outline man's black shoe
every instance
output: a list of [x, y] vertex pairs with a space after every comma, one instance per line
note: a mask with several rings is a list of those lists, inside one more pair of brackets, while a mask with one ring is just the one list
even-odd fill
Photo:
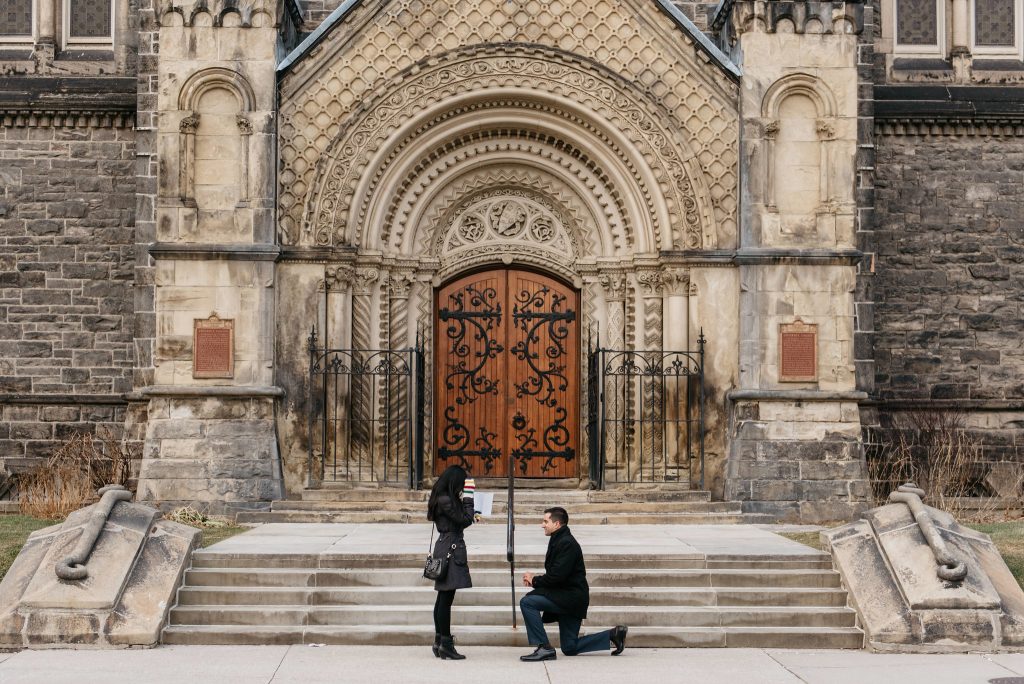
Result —
[[611, 655], [616, 656], [622, 653], [625, 647], [626, 637], [628, 631], [628, 627], [623, 625], [617, 625], [612, 631], [610, 638], [610, 640], [615, 647], [611, 654]]
[[557, 658], [557, 655], [555, 650], [549, 646], [539, 645], [533, 653], [519, 657], [521, 661], [532, 662], [538, 661], [553, 660]]

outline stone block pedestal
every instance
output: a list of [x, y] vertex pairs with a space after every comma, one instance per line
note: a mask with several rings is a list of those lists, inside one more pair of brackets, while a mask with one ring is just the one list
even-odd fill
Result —
[[782, 521], [821, 522], [851, 519], [868, 507], [871, 495], [860, 436], [858, 393], [851, 392], [781, 391], [733, 391], [729, 396], [732, 406], [730, 422], [730, 455], [727, 471], [725, 499], [742, 501], [744, 512], [770, 514]]
[[149, 398], [149, 415], [138, 492], [138, 498], [166, 510], [188, 504], [209, 514], [230, 515], [237, 512], [269, 509], [270, 502], [283, 497], [280, 461], [274, 417], [274, 403], [281, 392], [275, 388], [154, 388], [145, 391]]

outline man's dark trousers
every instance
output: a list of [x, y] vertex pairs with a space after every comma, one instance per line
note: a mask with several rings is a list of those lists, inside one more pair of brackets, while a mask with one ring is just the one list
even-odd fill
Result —
[[[607, 630], [580, 638], [579, 631], [582, 620], [559, 614], [559, 634], [562, 653], [569, 656], [596, 651], [609, 651], [611, 630]], [[558, 606], [546, 597], [535, 594], [521, 598], [520, 604], [530, 645], [539, 645], [549, 643], [542, 617], [542, 612], [558, 613]]]

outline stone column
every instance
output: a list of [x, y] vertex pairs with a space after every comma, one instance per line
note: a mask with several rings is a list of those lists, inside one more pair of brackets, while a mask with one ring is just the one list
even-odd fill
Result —
[[[661, 480], [666, 476], [665, 434], [660, 420], [664, 415], [666, 407], [665, 387], [656, 376], [640, 376], [641, 396], [637, 397], [636, 417], [641, 420], [640, 438], [636, 452], [638, 470], [635, 479], [642, 481], [646, 479]], [[661, 352], [664, 348], [663, 311], [663, 295], [664, 289], [661, 270], [657, 268], [642, 268], [637, 271], [637, 280], [641, 289], [643, 316], [641, 329], [638, 335], [644, 350], [648, 352], [646, 367], [661, 363]]]
[[[604, 394], [603, 410], [606, 420], [604, 438], [604, 459], [605, 481], [611, 481], [626, 477], [627, 451], [626, 446], [627, 433], [623, 428], [622, 420], [634, 401], [627, 402], [628, 395], [622, 393], [615, 378], [606, 380], [601, 390]], [[619, 270], [609, 270], [601, 273], [598, 278], [607, 310], [607, 327], [600, 332], [601, 347], [616, 352], [625, 351], [627, 278], [625, 273]], [[606, 354], [601, 359], [602, 365], [607, 365], [611, 359], [611, 354]]]
[[[374, 438], [370, 421], [374, 411], [372, 378], [355, 373], [352, 377], [351, 393], [352, 437], [350, 442], [351, 450], [342, 456], [350, 461], [349, 466], [345, 471], [358, 478], [364, 469], [369, 472], [372, 457], [371, 442]], [[365, 363], [367, 359], [367, 351], [375, 347], [376, 339], [372, 326], [379, 324], [379, 317], [373, 315], [375, 292], [382, 277], [381, 271], [374, 267], [357, 267], [352, 292], [352, 344], [353, 354]]]
[[[687, 446], [693, 436], [688, 428], [700, 429], [696, 424], [688, 425], [688, 401], [689, 375], [665, 375], [665, 452], [666, 464], [670, 470], [690, 467]], [[689, 343], [689, 323], [688, 298], [690, 282], [688, 269], [669, 268], [662, 272], [662, 282], [664, 286], [664, 344], [666, 352], [693, 351]], [[675, 359], [686, 364], [689, 369], [697, 366], [697, 357], [676, 356], [665, 362], [669, 363]], [[691, 484], [696, 478], [690, 477]], [[699, 483], [699, 474], [696, 479]]]
[[409, 454], [408, 444], [412, 436], [409, 428], [414, 424], [411, 420], [413, 408], [410, 404], [410, 394], [414, 380], [412, 373], [414, 360], [407, 351], [416, 343], [410, 339], [409, 320], [409, 301], [414, 280], [413, 273], [398, 271], [391, 273], [388, 281], [389, 305], [389, 347], [394, 355], [395, 363], [400, 374], [391, 379], [390, 387], [385, 387], [385, 408], [389, 423], [385, 426], [387, 439], [385, 443], [384, 464], [387, 470], [386, 477], [399, 480], [407, 471]]
[[[952, 36], [951, 57], [957, 82], [969, 82], [972, 60], [969, 43], [969, 29], [971, 18], [968, 0], [953, 0], [952, 23]], [[940, 11], [945, 11], [944, 4], [940, 7]]]

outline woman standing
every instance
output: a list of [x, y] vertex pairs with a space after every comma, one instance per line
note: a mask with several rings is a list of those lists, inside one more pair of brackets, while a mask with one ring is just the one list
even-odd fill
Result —
[[474, 498], [475, 484], [462, 467], [450, 466], [441, 475], [433, 486], [428, 502], [427, 518], [435, 524], [440, 535], [433, 550], [434, 558], [442, 558], [451, 553], [446, 576], [434, 583], [437, 594], [434, 610], [435, 639], [433, 649], [434, 656], [444, 659], [460, 660], [466, 658], [455, 650], [451, 629], [451, 610], [457, 589], [472, 587], [467, 550], [463, 534], [464, 529], [474, 523]]

